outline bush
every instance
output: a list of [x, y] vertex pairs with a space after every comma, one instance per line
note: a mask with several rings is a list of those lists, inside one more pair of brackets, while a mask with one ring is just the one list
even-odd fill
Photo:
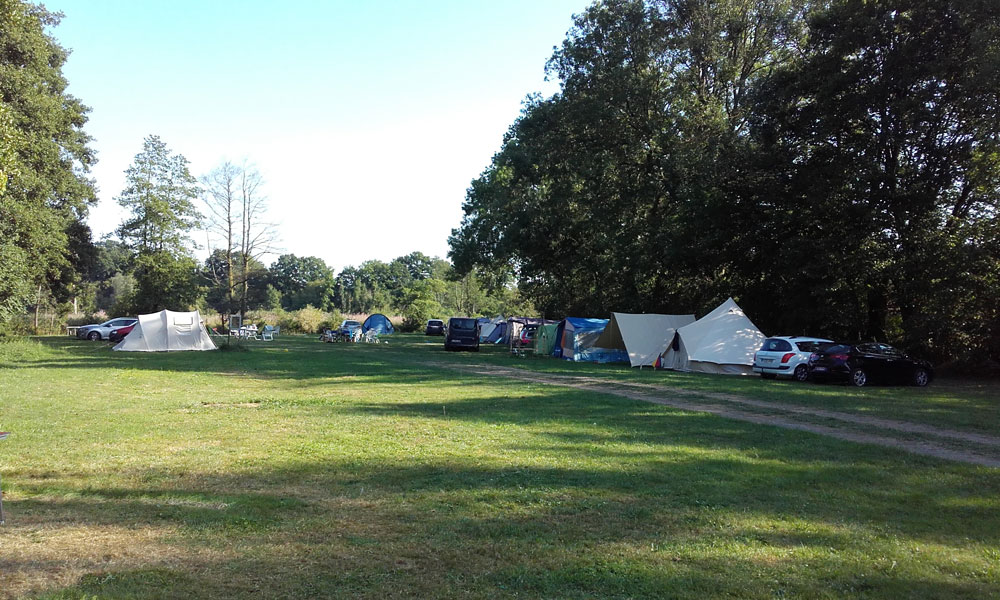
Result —
[[293, 315], [292, 327], [294, 330], [309, 334], [320, 332], [320, 327], [326, 318], [326, 314], [322, 311], [309, 305], [291, 314]]

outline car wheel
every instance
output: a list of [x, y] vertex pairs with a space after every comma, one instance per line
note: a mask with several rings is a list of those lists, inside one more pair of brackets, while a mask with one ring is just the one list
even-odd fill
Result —
[[760, 374], [762, 379], [769, 380], [771, 380], [776, 379], [777, 375], [773, 373], [769, 373], [763, 372], [761, 373]]
[[854, 386], [859, 387], [865, 387], [868, 383], [868, 378], [866, 372], [862, 369], [858, 368], [851, 371], [851, 382]]
[[97, 331], [92, 331], [87, 335], [87, 339], [91, 341], [96, 341], [101, 339], [101, 334]]
[[799, 364], [795, 369], [793, 373], [795, 379], [800, 382], [804, 382], [808, 380], [809, 375], [809, 371], [807, 365], [803, 364]]
[[928, 385], [930, 378], [927, 370], [922, 368], [918, 368], [915, 372], [913, 378], [913, 384], [918, 387], [924, 387]]

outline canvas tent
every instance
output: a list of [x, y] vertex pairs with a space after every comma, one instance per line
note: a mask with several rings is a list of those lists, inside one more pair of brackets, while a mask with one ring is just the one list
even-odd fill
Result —
[[676, 370], [732, 374], [752, 374], [753, 355], [760, 347], [765, 337], [745, 314], [731, 297], [714, 310], [695, 322], [678, 329], [670, 346], [662, 356], [660, 366]]
[[165, 310], [158, 313], [139, 315], [138, 322], [130, 333], [112, 349], [118, 351], [156, 352], [160, 351], [215, 350], [216, 346], [211, 339], [198, 311], [188, 312], [177, 312]]
[[375, 330], [376, 334], [383, 335], [394, 333], [394, 327], [388, 318], [384, 314], [375, 313], [366, 318], [362, 325], [362, 333], [366, 333], [370, 330]]
[[631, 367], [655, 366], [659, 358], [671, 345], [677, 329], [695, 322], [694, 314], [683, 315], [612, 313], [610, 321], [599, 338], [595, 341], [595, 345], [602, 348], [626, 350]]
[[608, 323], [608, 319], [599, 319], [569, 317], [560, 322], [557, 328], [555, 346], [551, 355], [568, 360], [605, 363], [614, 362], [628, 362], [628, 357], [625, 351], [620, 349], [609, 349], [596, 346], [595, 342], [604, 330]]
[[552, 355], [557, 340], [558, 322], [553, 322], [540, 325], [535, 336], [535, 354], [539, 356], [547, 356]]

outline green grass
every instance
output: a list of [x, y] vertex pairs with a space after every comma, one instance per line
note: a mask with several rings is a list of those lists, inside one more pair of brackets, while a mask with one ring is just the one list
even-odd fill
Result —
[[775, 598], [980, 598], [1000, 595], [1000, 471], [688, 412], [597, 393], [468, 375], [425, 362], [504, 365], [555, 373], [584, 374], [826, 407], [996, 433], [997, 407], [989, 392], [950, 383], [923, 390], [891, 388], [868, 390], [762, 382], [756, 379], [657, 373], [539, 359], [515, 359], [501, 353], [448, 354], [421, 336], [395, 336], [388, 346], [329, 344], [289, 336], [242, 351], [164, 354], [112, 354], [105, 345], [58, 338], [0, 343], [0, 429], [14, 432], [0, 447], [8, 523], [0, 532], [0, 597], [75, 598], [302, 597]]

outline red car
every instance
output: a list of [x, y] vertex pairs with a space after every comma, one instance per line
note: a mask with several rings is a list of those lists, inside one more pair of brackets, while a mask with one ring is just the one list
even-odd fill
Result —
[[108, 338], [110, 342], [114, 343], [118, 343], [128, 335], [134, 328], [137, 322], [131, 325], [112, 330], [110, 333]]

